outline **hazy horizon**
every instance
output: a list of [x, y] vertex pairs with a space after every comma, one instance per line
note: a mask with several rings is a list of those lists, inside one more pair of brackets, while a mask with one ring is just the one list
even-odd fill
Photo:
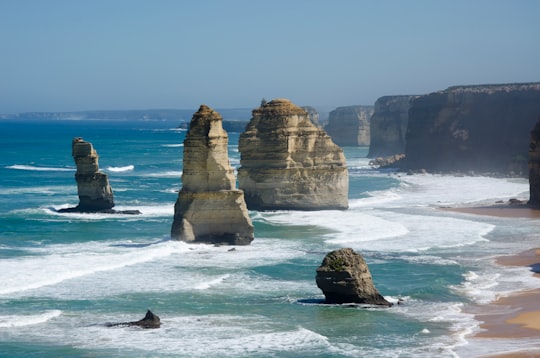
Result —
[[287, 98], [297, 105], [328, 109], [352, 105], [373, 105], [377, 98], [388, 95], [424, 94], [458, 85], [470, 85], [533, 82], [540, 82], [540, 48], [537, 44], [540, 31], [536, 17], [540, 10], [540, 2], [534, 0], [506, 1], [499, 0], [413, 1], [384, 0], [375, 2], [348, 0], [333, 2], [313, 0], [259, 2], [247, 0], [185, 2], [168, 0], [149, 1], [125, 0], [108, 1], [32, 0], [23, 1], [5, 0], [0, 3], [3, 20], [0, 24], [0, 41], [2, 45], [0, 93], [0, 113], [172, 109], [195, 109], [204, 103], [213, 108], [256, 108], [262, 99]]

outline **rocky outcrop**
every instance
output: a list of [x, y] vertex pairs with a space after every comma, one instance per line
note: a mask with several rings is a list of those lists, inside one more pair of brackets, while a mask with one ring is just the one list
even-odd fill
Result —
[[396, 154], [391, 156], [383, 157], [378, 157], [371, 160], [370, 159], [369, 165], [375, 168], [399, 168], [400, 162], [405, 159], [405, 155], [403, 154]]
[[77, 207], [58, 210], [62, 212], [98, 212], [111, 210], [114, 206], [113, 193], [106, 174], [99, 171], [99, 158], [91, 143], [85, 141], [81, 138], [77, 137], [72, 140], [72, 153], [76, 166], [76, 172], [75, 177], [78, 189], [79, 203]]
[[77, 212], [90, 213], [96, 212], [116, 214], [142, 214], [137, 210], [117, 210], [111, 209], [114, 207], [113, 192], [108, 180], [108, 175], [99, 171], [99, 158], [91, 143], [84, 141], [80, 136], [72, 139], [72, 153], [76, 166], [76, 171], [75, 178], [77, 183], [79, 200], [79, 206], [57, 210], [60, 212], [67, 213]]
[[375, 102], [374, 111], [370, 121], [370, 146], [368, 156], [369, 158], [382, 157], [405, 153], [407, 125], [408, 125], [408, 113], [410, 105], [410, 101], [418, 96], [402, 95], [400, 96], [385, 96], [380, 98]]
[[344, 248], [330, 252], [326, 255], [321, 264], [316, 271], [316, 281], [317, 285], [323, 292], [326, 299], [326, 303], [331, 304], [356, 303], [389, 306], [393, 305], [378, 292], [373, 283], [371, 274], [367, 265], [363, 257], [350, 248]]
[[239, 148], [241, 155], [241, 166], [238, 170], [239, 187], [244, 191], [248, 208], [255, 210], [303, 210], [346, 209], [348, 205], [348, 172], [342, 149], [334, 143], [326, 133], [312, 124], [304, 110], [285, 99], [275, 99], [252, 111], [253, 116], [245, 131], [240, 135]]
[[315, 126], [320, 128], [321, 126], [319, 122], [319, 114], [315, 108], [311, 106], [302, 106], [301, 108], [306, 111], [310, 120]]
[[536, 207], [540, 207], [540, 117], [536, 124], [530, 133], [529, 160], [528, 164], [529, 170], [529, 180], [530, 194], [529, 205]]
[[370, 146], [370, 119], [373, 113], [373, 106], [346, 106], [344, 107], [339, 107], [330, 112], [328, 123], [324, 128], [326, 132], [330, 135], [333, 141], [340, 146]]
[[147, 329], [151, 329], [160, 328], [161, 323], [159, 317], [149, 310], [148, 310], [144, 318], [138, 321], [127, 322], [113, 323], [108, 323], [104, 325], [108, 327], [127, 326], [135, 326]]
[[529, 134], [540, 112], [540, 83], [467, 86], [452, 87], [446, 90], [422, 96], [412, 101], [409, 113], [408, 128], [406, 138], [406, 167], [401, 169], [410, 170], [425, 169], [432, 172], [455, 172], [512, 175], [527, 176], [527, 145]]
[[170, 236], [174, 239], [191, 242], [238, 245], [248, 245], [253, 239], [253, 226], [249, 216], [244, 198], [244, 193], [236, 188], [236, 181], [233, 170], [228, 159], [228, 134], [222, 127], [222, 116], [205, 105], [201, 105], [198, 111], [194, 114], [184, 141], [182, 187], [175, 205], [175, 213]]

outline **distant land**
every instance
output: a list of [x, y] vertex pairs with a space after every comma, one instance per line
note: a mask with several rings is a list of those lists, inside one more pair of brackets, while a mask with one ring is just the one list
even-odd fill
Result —
[[[179, 123], [184, 122], [189, 122], [197, 109], [151, 109], [147, 110], [99, 110], [87, 111], [65, 112], [27, 112], [12, 114], [0, 114], [0, 119], [40, 120], [109, 120], [142, 121], [167, 121]], [[226, 120], [235, 121], [250, 121], [252, 108], [231, 108], [229, 109], [216, 109]]]

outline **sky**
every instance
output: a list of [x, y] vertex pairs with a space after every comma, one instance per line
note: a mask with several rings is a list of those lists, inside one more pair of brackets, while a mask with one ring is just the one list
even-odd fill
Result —
[[534, 0], [265, 0], [0, 0], [0, 113], [56, 111], [146, 109], [196, 109], [203, 103], [213, 108], [257, 108], [262, 99], [287, 98], [297, 105], [331, 108], [350, 105], [371, 105], [380, 97], [388, 95], [425, 94], [456, 85], [531, 82], [540, 82], [540, 1]]

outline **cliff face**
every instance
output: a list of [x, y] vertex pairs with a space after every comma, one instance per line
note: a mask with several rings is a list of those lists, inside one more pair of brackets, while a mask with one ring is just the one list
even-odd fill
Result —
[[445, 172], [456, 171], [464, 172], [495, 173], [509, 175], [527, 175], [527, 146], [530, 130], [533, 126], [540, 112], [540, 83], [450, 87], [446, 90], [422, 96], [412, 101], [409, 113], [408, 128], [406, 136], [406, 169], [422, 169]]
[[368, 155], [371, 158], [379, 156], [388, 156], [405, 153], [406, 142], [405, 144], [408, 121], [408, 113], [411, 100], [418, 96], [414, 96], [404, 95], [402, 96], [385, 96], [380, 98], [375, 102], [374, 111], [370, 121], [370, 130], [371, 134], [370, 147]]
[[255, 210], [275, 210], [282, 209], [303, 210], [344, 209], [348, 207], [348, 172], [342, 149], [334, 143], [326, 133], [311, 123], [306, 112], [285, 99], [275, 99], [252, 111], [253, 117], [239, 140], [239, 150], [241, 154], [241, 166], [238, 171], [239, 187], [244, 190], [248, 208]]
[[536, 207], [540, 207], [540, 117], [532, 130], [530, 134], [529, 161], [528, 168], [529, 166], [529, 178], [530, 196], [529, 205]]
[[85, 141], [81, 138], [74, 138], [72, 142], [72, 154], [77, 168], [75, 176], [78, 188], [79, 204], [76, 208], [73, 208], [69, 211], [88, 212], [93, 212], [109, 210], [114, 207], [113, 192], [108, 180], [107, 174], [99, 172], [99, 158], [91, 143]]
[[308, 117], [313, 124], [318, 127], [322, 127], [321, 126], [319, 122], [319, 114], [315, 108], [311, 106], [302, 106], [301, 108], [307, 112], [308, 116]]
[[228, 134], [223, 130], [221, 114], [202, 104], [199, 111], [194, 114], [184, 141], [184, 147], [182, 187], [175, 205], [174, 219], [171, 231], [171, 238], [188, 242], [198, 242], [220, 244], [245, 245], [250, 243], [253, 239], [253, 226], [248, 214], [243, 192], [236, 189], [236, 182], [233, 169], [230, 165], [228, 158]]
[[330, 112], [328, 124], [324, 128], [326, 132], [330, 135], [333, 141], [340, 146], [370, 146], [370, 119], [373, 113], [373, 107], [369, 106], [347, 106], [345, 107], [339, 107]]

